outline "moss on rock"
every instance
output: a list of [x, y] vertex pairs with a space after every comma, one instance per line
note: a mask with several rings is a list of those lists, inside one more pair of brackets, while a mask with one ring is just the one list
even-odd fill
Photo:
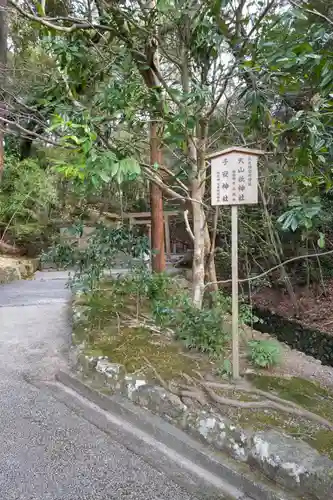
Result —
[[12, 258], [0, 256], [0, 282], [2, 284], [21, 279], [26, 279], [31, 277], [37, 269], [39, 264], [39, 259]]
[[[265, 430], [269, 428], [275, 428], [280, 430], [293, 436], [299, 437], [323, 454], [333, 459], [333, 431], [322, 428], [318, 429], [318, 425], [304, 418], [304, 419], [273, 410], [257, 411], [246, 411], [242, 410], [239, 420], [240, 424], [258, 430]], [[296, 377], [289, 378], [259, 375], [251, 376], [252, 383], [258, 388], [265, 391], [271, 392], [283, 399], [297, 403], [298, 405], [323, 417], [332, 422], [333, 422], [333, 392], [319, 385], [318, 383]]]
[[149, 374], [151, 378], [154, 378], [154, 373], [149, 366], [150, 363], [165, 380], [178, 379], [185, 373], [191, 376], [195, 376], [195, 371], [208, 366], [208, 362], [205, 360], [200, 361], [190, 357], [182, 350], [181, 346], [160, 334], [155, 334], [150, 330], [143, 327], [123, 327], [118, 333], [114, 324], [113, 328], [109, 328], [100, 332], [98, 337], [93, 344], [90, 344], [86, 352], [92, 355], [99, 355], [106, 356], [115, 363], [123, 364], [128, 373], [142, 373]]

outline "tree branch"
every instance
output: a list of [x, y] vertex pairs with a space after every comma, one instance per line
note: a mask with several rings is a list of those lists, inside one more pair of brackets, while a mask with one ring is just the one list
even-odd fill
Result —
[[[30, 138], [32, 137], [40, 139], [42, 141], [46, 142], [51, 145], [59, 147], [59, 143], [56, 142], [51, 139], [46, 138], [35, 132], [27, 129], [15, 122], [7, 119], [1, 116], [0, 117], [0, 122], [18, 129], [20, 131], [24, 133], [26, 137]], [[68, 149], [73, 149], [69, 146], [65, 147]]]
[[[79, 29], [87, 30], [92, 29], [114, 32], [114, 29], [109, 26], [103, 25], [96, 23], [92, 23], [82, 20], [76, 18], [68, 17], [60, 17], [52, 18], [37, 16], [30, 13], [26, 11], [14, 0], [8, 0], [8, 3], [14, 8], [23, 16], [28, 19], [32, 21], [37, 22], [49, 28], [54, 30], [59, 31], [66, 33], [71, 33]], [[72, 23], [72, 25], [68, 27], [55, 24], [56, 21], [67, 21]]]
[[317, 10], [315, 9], [310, 9], [292, 0], [289, 0], [290, 3], [295, 7], [303, 10], [308, 13], [313, 14], [323, 19], [331, 25], [333, 26], [333, 20], [328, 17]]
[[[333, 250], [323, 252], [310, 254], [298, 256], [291, 258], [274, 266], [266, 271], [255, 276], [238, 280], [238, 283], [243, 283], [253, 281], [263, 277], [267, 275], [273, 271], [279, 269], [287, 264], [298, 260], [312, 258], [319, 258], [322, 256], [329, 255], [333, 254]], [[215, 283], [218, 284], [227, 284], [232, 282], [232, 279], [228, 279], [226, 280], [222, 280], [220, 281], [207, 283], [205, 286], [206, 287]]]
[[184, 214], [184, 218], [186, 229], [191, 238], [194, 243], [195, 239], [195, 238], [192, 230], [189, 223], [188, 216], [188, 210], [185, 210], [183, 216]]
[[233, 73], [236, 68], [239, 64], [239, 56], [245, 48], [246, 44], [249, 40], [253, 34], [259, 27], [262, 21], [271, 9], [275, 4], [275, 0], [270, 0], [262, 11], [259, 15], [256, 22], [247, 35], [241, 44], [237, 51], [233, 48], [233, 53], [235, 60], [233, 64], [225, 76], [225, 80], [223, 85], [216, 99], [207, 113], [206, 116], [208, 119], [214, 112], [225, 92], [228, 84]]
[[140, 163], [141, 167], [150, 181], [154, 183], [162, 189], [169, 196], [182, 202], [183, 203], [185, 203], [188, 198], [178, 193], [168, 186], [154, 173], [152, 171], [150, 166], [145, 164]]

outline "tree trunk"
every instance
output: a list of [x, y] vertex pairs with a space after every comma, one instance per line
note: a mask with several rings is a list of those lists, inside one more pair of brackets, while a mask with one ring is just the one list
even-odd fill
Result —
[[[7, 0], [0, 0], [0, 96], [1, 94], [0, 103], [0, 112], [1, 116], [4, 116], [5, 110], [5, 99], [4, 86], [6, 78], [7, 47]], [[4, 165], [4, 140], [3, 125], [4, 124], [0, 123], [0, 181], [3, 175]]]
[[215, 259], [216, 237], [218, 217], [218, 208], [217, 206], [214, 214], [213, 225], [213, 230], [212, 235], [210, 238], [207, 221], [205, 227], [205, 252], [208, 257], [206, 260], [206, 270], [205, 274], [208, 282], [211, 283], [208, 288], [209, 291], [214, 292], [218, 292], [218, 288], [216, 272]]
[[[205, 187], [205, 150], [207, 130], [198, 119], [197, 126], [192, 130], [187, 130], [186, 143], [184, 149], [187, 154], [191, 167], [190, 178], [191, 182], [190, 187], [192, 200], [193, 238], [193, 243], [194, 247], [193, 251], [192, 274], [192, 301], [194, 306], [200, 309], [202, 305], [205, 287], [205, 215], [202, 203]], [[190, 77], [189, 52], [191, 40], [190, 19], [186, 18], [184, 22], [182, 37], [183, 43], [180, 49], [181, 57], [181, 77], [183, 92], [187, 95], [190, 91]]]
[[[151, 183], [150, 190], [151, 216], [151, 230], [152, 270], [155, 272], [161, 272], [165, 271], [165, 261], [164, 238], [163, 200], [162, 191], [156, 184]], [[151, 165], [157, 164], [161, 165], [161, 160], [160, 139], [158, 133], [158, 126], [155, 121], [151, 123], [150, 138], [150, 149], [151, 147], [150, 159]]]
[[[151, 182], [150, 193], [151, 215], [151, 234], [152, 270], [159, 273], [165, 271], [166, 264], [165, 261], [164, 236], [163, 196], [161, 188], [155, 184]], [[154, 109], [150, 131], [150, 160], [152, 167], [156, 164], [161, 165], [163, 161], [161, 147], [161, 129], [158, 121], [153, 121], [160, 116]], [[156, 24], [155, 32], [156, 37], [147, 49], [147, 62], [152, 59], [154, 67], [159, 70], [158, 29]], [[159, 94], [160, 99], [158, 112], [163, 109], [162, 100], [163, 99], [161, 85], [154, 71], [150, 70], [146, 83], [149, 88], [155, 89]], [[156, 9], [156, 0], [149, 0], [147, 6], [150, 11]]]
[[199, 179], [195, 178], [192, 182], [192, 186], [191, 193], [193, 201], [192, 203], [193, 223], [194, 245], [192, 275], [192, 295], [193, 305], [201, 309], [204, 292], [205, 262], [205, 216], [202, 204], [202, 190]]
[[193, 264], [192, 299], [194, 306], [201, 308], [205, 289], [205, 229], [207, 224], [203, 204], [203, 200], [205, 191], [206, 171], [206, 164], [205, 155], [208, 124], [199, 122], [197, 127], [198, 137], [194, 145], [194, 139], [189, 138], [188, 154], [192, 162], [192, 171], [191, 194], [192, 198], [193, 228], [194, 241]]

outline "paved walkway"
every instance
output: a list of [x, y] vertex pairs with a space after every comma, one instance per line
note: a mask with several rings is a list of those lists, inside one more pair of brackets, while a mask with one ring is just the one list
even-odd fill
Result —
[[65, 287], [64, 273], [46, 272], [36, 274], [36, 280], [15, 282], [7, 285], [0, 285], [0, 499], [5, 500], [104, 500], [108, 499], [145, 500], [196, 500], [167, 476], [151, 466], [147, 461], [133, 453], [79, 415], [72, 411], [48, 391], [46, 387], [38, 388], [28, 383], [30, 377], [40, 380], [52, 380], [56, 371], [67, 366], [66, 354], [68, 350], [70, 339], [69, 293]]

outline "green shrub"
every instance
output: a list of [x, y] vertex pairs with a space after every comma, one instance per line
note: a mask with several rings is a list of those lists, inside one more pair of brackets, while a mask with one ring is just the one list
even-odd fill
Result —
[[[110, 272], [114, 269], [116, 262], [116, 257], [121, 253], [134, 258], [139, 258], [142, 254], [148, 250], [148, 238], [145, 236], [141, 236], [134, 230], [130, 230], [126, 227], [116, 228], [110, 228], [101, 223], [96, 225], [95, 230], [91, 233], [87, 239], [87, 247], [81, 249], [71, 243], [65, 241], [58, 243], [51, 248], [49, 252], [43, 255], [43, 261], [51, 262], [59, 266], [71, 270], [71, 275], [69, 285], [73, 290], [81, 290], [85, 293], [89, 293], [98, 287], [105, 276], [105, 270]], [[144, 286], [144, 279], [140, 278], [134, 273], [131, 280], [132, 286]], [[73, 229], [78, 236], [82, 233], [82, 228], [79, 223]]]
[[207, 353], [210, 357], [217, 357], [221, 355], [226, 345], [229, 336], [224, 327], [223, 316], [220, 306], [214, 305], [210, 308], [205, 306], [200, 310], [193, 306], [190, 295], [182, 290], [172, 289], [170, 297], [159, 300], [153, 301], [153, 315], [155, 320], [159, 325], [171, 328], [175, 333], [176, 338], [182, 341], [187, 348], [194, 349]]
[[[259, 323], [263, 321], [256, 315], [254, 313], [251, 306], [240, 296], [239, 303], [239, 322], [242, 324], [250, 324]], [[232, 315], [232, 297], [220, 291], [217, 292], [213, 292], [210, 297], [211, 301], [216, 308], [220, 308], [221, 314], [226, 313]]]
[[[219, 307], [210, 308], [206, 307], [200, 310], [193, 306], [189, 295], [177, 285], [177, 281], [164, 274], [155, 274], [144, 268], [138, 268], [122, 278], [109, 281], [105, 292], [97, 289], [94, 293], [98, 304], [100, 294], [106, 293], [109, 299], [108, 303], [109, 317], [114, 317], [125, 312], [128, 318], [128, 306], [131, 306], [132, 314], [136, 311], [138, 315], [145, 313], [150, 310], [156, 324], [173, 330], [176, 339], [180, 340], [187, 348], [202, 351], [215, 358], [222, 354], [229, 339], [229, 335], [224, 328], [223, 321], [223, 313]], [[90, 302], [94, 303], [93, 299], [89, 298]]]
[[232, 376], [232, 364], [230, 360], [225, 358], [220, 366], [219, 365], [216, 371], [216, 375], [217, 375], [223, 378], [231, 378]]
[[49, 214], [51, 206], [56, 203], [57, 199], [56, 180], [55, 176], [47, 169], [42, 168], [35, 159], [28, 159], [20, 162], [17, 157], [7, 155], [5, 159], [5, 165], [3, 177], [0, 186], [0, 232], [6, 232], [19, 243], [29, 241], [33, 238], [41, 237], [49, 220]]
[[183, 304], [176, 320], [178, 323], [175, 328], [177, 338], [183, 341], [187, 348], [195, 348], [214, 357], [220, 356], [225, 348], [228, 337], [228, 335], [223, 328], [223, 317], [219, 308], [215, 307], [210, 309], [206, 308], [199, 310], [193, 306], [190, 300], [186, 300]]
[[279, 344], [273, 340], [253, 340], [248, 342], [249, 352], [249, 357], [254, 366], [261, 368], [269, 368], [276, 365], [280, 362], [281, 354], [281, 350]]
[[171, 292], [172, 286], [172, 279], [165, 273], [151, 273], [149, 269], [145, 268], [142, 268], [135, 271], [138, 278], [142, 280], [143, 288], [143, 292], [146, 298], [154, 302], [166, 300]]

